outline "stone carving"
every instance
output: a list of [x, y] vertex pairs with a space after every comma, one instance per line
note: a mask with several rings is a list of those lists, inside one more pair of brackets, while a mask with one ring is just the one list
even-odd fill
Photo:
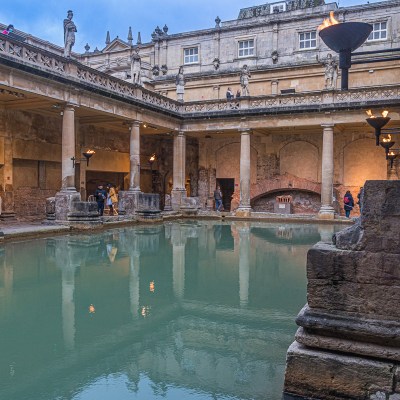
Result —
[[324, 63], [325, 67], [325, 88], [328, 89], [332, 89], [336, 88], [336, 84], [338, 72], [338, 66], [337, 61], [331, 56], [333, 55], [329, 53]]
[[278, 51], [274, 50], [271, 54], [271, 57], [273, 64], [276, 64], [278, 61], [279, 56]]
[[163, 75], [166, 75], [168, 71], [168, 68], [166, 64], [163, 64], [161, 67], [161, 71]]
[[71, 50], [73, 46], [75, 43], [75, 32], [77, 32], [77, 28], [72, 20], [73, 16], [73, 13], [70, 9], [67, 13], [67, 17], [64, 21], [64, 56], [66, 57], [70, 57], [71, 55]]
[[213, 63], [214, 69], [217, 70], [218, 70], [220, 66], [220, 62], [219, 58], [214, 58]]
[[242, 89], [242, 96], [248, 96], [250, 95], [249, 88], [249, 79], [251, 76], [249, 71], [247, 65], [244, 65], [241, 71], [240, 78], [240, 82]]
[[159, 76], [160, 69], [158, 65], [154, 65], [152, 69], [152, 72], [154, 76]]
[[215, 19], [215, 24], [216, 22], [215, 28], [220, 28], [221, 19], [220, 19], [218, 15]]
[[141, 58], [138, 53], [140, 48], [136, 48], [134, 53], [131, 58], [131, 77], [132, 83], [139, 84], [140, 86], [141, 82]]

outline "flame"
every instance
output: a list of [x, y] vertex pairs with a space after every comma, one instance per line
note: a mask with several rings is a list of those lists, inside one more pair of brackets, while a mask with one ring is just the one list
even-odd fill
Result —
[[95, 151], [90, 149], [85, 152], [87, 154], [95, 154]]
[[393, 150], [391, 150], [388, 155], [389, 156], [395, 156], [395, 154]]
[[388, 133], [387, 138], [383, 138], [382, 141], [385, 142], [391, 142], [391, 135], [389, 134]]
[[384, 110], [386, 111], [382, 111], [382, 113], [381, 113], [383, 118], [386, 118], [389, 112], [388, 110]]
[[150, 162], [154, 162], [156, 159], [156, 155], [154, 154], [152, 154], [149, 160]]
[[371, 110], [367, 110], [366, 113], [367, 114], [369, 118], [375, 118], [375, 116], [373, 115]]
[[339, 21], [336, 20], [334, 16], [334, 11], [330, 11], [330, 15], [329, 18], [324, 19], [323, 23], [319, 26], [317, 30], [320, 31], [330, 26], [334, 25], [339, 24]]

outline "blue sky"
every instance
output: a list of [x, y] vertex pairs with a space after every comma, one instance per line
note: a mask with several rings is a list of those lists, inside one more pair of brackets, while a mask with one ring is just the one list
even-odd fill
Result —
[[[129, 26], [132, 27], [134, 42], [136, 42], [137, 32], [141, 32], [143, 42], [150, 40], [152, 31], [158, 25], [162, 28], [166, 23], [169, 28], [169, 34], [214, 27], [217, 14], [224, 21], [237, 18], [240, 8], [248, 7], [278, 1], [252, 0], [63, 0], [9, 0], [2, 2], [0, 10], [0, 22], [6, 24], [10, 23], [14, 24], [15, 28], [27, 32], [56, 44], [63, 46], [63, 20], [66, 16], [67, 10], [72, 9], [74, 13], [74, 20], [78, 30], [74, 51], [82, 52], [86, 43], [90, 44], [92, 52], [96, 46], [101, 50], [105, 45], [106, 31], [110, 30], [111, 40], [117, 36], [126, 40]], [[340, 0], [340, 6], [347, 6], [361, 4], [365, 4], [367, 0]], [[379, 1], [369, 0], [370, 3]]]

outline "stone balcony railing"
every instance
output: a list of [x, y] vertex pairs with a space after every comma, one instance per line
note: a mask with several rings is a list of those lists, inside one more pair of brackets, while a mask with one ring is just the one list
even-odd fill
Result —
[[171, 115], [178, 118], [191, 119], [209, 117], [249, 115], [261, 112], [265, 114], [290, 113], [309, 111], [325, 111], [335, 109], [358, 108], [371, 106], [396, 104], [400, 104], [400, 84], [352, 88], [347, 91], [331, 90], [251, 97], [243, 97], [238, 100], [228, 101], [224, 99], [194, 101], [182, 103], [136, 85], [111, 76], [107, 74], [84, 65], [75, 60], [63, 57], [32, 45], [12, 39], [4, 35], [0, 35], [0, 63], [15, 65], [26, 71], [28, 67], [39, 73], [44, 71], [47, 76], [61, 77], [85, 88], [107, 96], [114, 95], [119, 99], [128, 101], [141, 107], [147, 108]]

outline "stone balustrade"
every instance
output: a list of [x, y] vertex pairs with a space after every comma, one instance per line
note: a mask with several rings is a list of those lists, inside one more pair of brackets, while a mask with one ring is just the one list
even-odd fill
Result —
[[286, 112], [294, 113], [298, 111], [321, 111], [338, 108], [361, 107], [368, 107], [368, 105], [391, 104], [397, 104], [400, 98], [400, 84], [352, 88], [347, 91], [329, 90], [262, 96], [244, 97], [230, 101], [225, 99], [193, 101], [182, 103], [161, 95], [135, 84], [130, 83], [84, 65], [73, 59], [66, 58], [26, 43], [0, 35], [0, 63], [6, 63], [7, 60], [52, 74], [54, 76], [61, 76], [87, 88], [93, 89], [100, 93], [112, 93], [131, 102], [136, 102], [142, 107], [147, 107], [172, 114], [177, 117], [190, 119], [199, 117], [228, 115], [234, 116], [257, 112], [269, 113]]

